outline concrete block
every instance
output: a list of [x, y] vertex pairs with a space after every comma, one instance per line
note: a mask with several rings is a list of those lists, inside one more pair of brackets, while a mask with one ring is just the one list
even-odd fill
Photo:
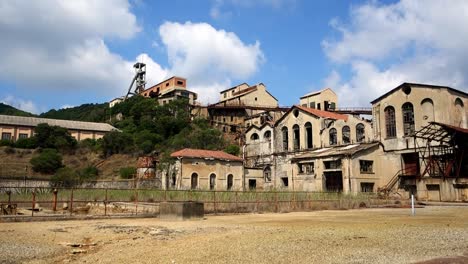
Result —
[[204, 204], [200, 202], [160, 202], [160, 219], [165, 220], [188, 220], [203, 219], [204, 215]]

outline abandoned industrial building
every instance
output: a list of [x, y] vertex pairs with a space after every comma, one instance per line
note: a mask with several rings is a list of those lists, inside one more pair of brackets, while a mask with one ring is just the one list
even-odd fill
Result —
[[34, 128], [41, 123], [46, 123], [52, 126], [59, 126], [68, 129], [72, 137], [79, 141], [86, 139], [98, 139], [103, 137], [107, 133], [118, 129], [106, 123], [76, 121], [52, 119], [44, 118], [0, 115], [0, 129], [1, 139], [15, 141], [22, 138], [30, 138], [34, 133]]

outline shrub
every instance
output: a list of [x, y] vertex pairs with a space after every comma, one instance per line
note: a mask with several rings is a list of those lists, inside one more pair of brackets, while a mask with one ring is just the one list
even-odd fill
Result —
[[230, 145], [225, 148], [225, 152], [233, 155], [238, 156], [240, 152], [240, 150], [239, 146], [235, 145]]
[[16, 141], [14, 145], [15, 145], [16, 148], [30, 149], [34, 149], [38, 147], [37, 138], [35, 137], [31, 137], [29, 138], [21, 138]]
[[79, 171], [79, 176], [80, 182], [87, 181], [91, 181], [96, 180], [99, 173], [98, 169], [94, 166], [89, 166]]
[[120, 169], [120, 177], [123, 179], [129, 179], [133, 178], [136, 173], [136, 168], [134, 167], [125, 167]]
[[54, 149], [45, 149], [37, 156], [33, 157], [30, 161], [32, 165], [32, 167], [35, 172], [48, 173], [53, 173], [63, 166], [62, 163], [62, 156]]
[[9, 140], [5, 140], [4, 139], [0, 140], [0, 146], [12, 146], [13, 144], [13, 142]]
[[54, 187], [72, 187], [78, 184], [79, 182], [79, 177], [76, 172], [72, 169], [67, 167], [63, 167], [63, 168], [58, 169], [56, 173], [52, 176], [51, 181], [51, 185]]

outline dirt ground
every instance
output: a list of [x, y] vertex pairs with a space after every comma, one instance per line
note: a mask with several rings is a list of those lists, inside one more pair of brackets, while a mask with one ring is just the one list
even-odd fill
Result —
[[270, 263], [413, 263], [417, 262], [432, 263], [468, 263], [468, 206], [432, 207], [417, 209], [416, 216], [410, 216], [410, 209], [372, 209], [331, 211], [300, 212], [277, 214], [259, 214], [225, 215], [220, 216], [208, 215], [204, 220], [171, 222], [148, 218], [144, 219], [118, 219], [19, 223], [0, 223], [0, 263]]

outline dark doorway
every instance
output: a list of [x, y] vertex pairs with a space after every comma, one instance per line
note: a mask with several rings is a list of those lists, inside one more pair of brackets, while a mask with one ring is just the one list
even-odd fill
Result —
[[342, 172], [340, 171], [337, 171], [333, 172], [326, 172], [324, 173], [325, 179], [325, 187], [326, 191], [335, 192], [341, 192], [343, 191], [343, 187]]
[[254, 179], [249, 179], [249, 190], [255, 190], [256, 188], [256, 180]]
[[198, 175], [197, 173], [193, 173], [191, 176], [191, 189], [197, 189], [198, 187]]
[[402, 154], [403, 168], [403, 175], [408, 176], [415, 176], [419, 175], [419, 156], [417, 152], [413, 153], [408, 153]]

